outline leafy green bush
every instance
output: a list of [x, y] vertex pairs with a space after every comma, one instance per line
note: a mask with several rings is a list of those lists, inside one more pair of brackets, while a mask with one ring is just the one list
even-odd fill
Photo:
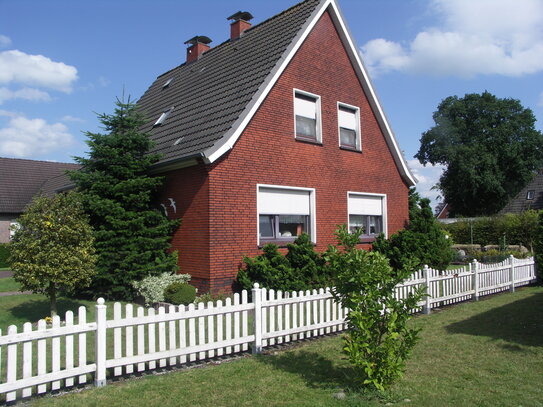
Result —
[[451, 249], [452, 242], [438, 224], [433, 215], [428, 199], [420, 199], [416, 206], [410, 209], [410, 223], [407, 229], [402, 230], [386, 239], [383, 235], [378, 236], [373, 245], [373, 250], [384, 254], [389, 260], [392, 267], [397, 270], [404, 269], [409, 264], [413, 262], [416, 268], [420, 268], [425, 264], [437, 269], [446, 269], [452, 260], [455, 252]]
[[135, 289], [137, 294], [143, 297], [146, 306], [148, 306], [158, 302], [164, 301], [164, 290], [171, 284], [175, 282], [184, 283], [188, 283], [192, 277], [188, 274], [182, 274], [162, 273], [161, 275], [155, 276], [149, 276], [140, 281], [136, 281], [132, 282], [132, 285]]
[[502, 251], [504, 250], [490, 249], [492, 250], [480, 251], [471, 251], [468, 256], [466, 260], [471, 261], [474, 259], [482, 263], [496, 263], [501, 262], [507, 259], [511, 255], [518, 259], [527, 258], [533, 254], [529, 252], [524, 252], [509, 250]]
[[10, 254], [10, 244], [8, 243], [0, 243], [0, 268], [5, 268], [10, 266], [9, 262], [8, 261]]
[[336, 232], [339, 247], [330, 246], [325, 255], [334, 280], [333, 296], [349, 311], [347, 318], [347, 333], [344, 337], [344, 350], [358, 374], [358, 379], [362, 385], [376, 388], [382, 390], [402, 374], [407, 359], [418, 338], [418, 330], [411, 329], [406, 325], [422, 296], [422, 292], [416, 290], [403, 299], [399, 300], [395, 298], [395, 286], [410, 276], [414, 270], [411, 264], [407, 263], [404, 269], [395, 270], [390, 266], [386, 257], [378, 252], [368, 252], [356, 248], [359, 238], [360, 232], [351, 235], [344, 225]]
[[176, 305], [187, 305], [194, 302], [196, 295], [196, 288], [191, 285], [186, 283], [174, 282], [167, 287], [164, 291], [164, 300], [169, 303]]
[[449, 224], [441, 224], [442, 228], [452, 237], [455, 243], [464, 244], [494, 245], [504, 246], [507, 245], [523, 245], [533, 252], [537, 232], [538, 212], [533, 210], [529, 210], [519, 214], [507, 214], [499, 216], [483, 218], [462, 220], [458, 222]]
[[75, 289], [88, 286], [96, 272], [95, 268], [96, 260], [93, 235], [87, 215], [83, 211], [81, 196], [74, 191], [67, 194], [59, 194], [51, 198], [43, 195], [35, 197], [32, 202], [18, 220], [21, 226], [14, 234], [10, 249], [11, 253], [10, 261], [15, 280], [21, 284], [22, 290], [30, 290], [34, 293], [47, 295], [50, 301], [51, 316], [56, 315], [56, 299], [59, 291], [73, 293]]
[[215, 302], [220, 300], [224, 303], [225, 300], [230, 297], [229, 295], [224, 293], [225, 292], [219, 292], [215, 294], [211, 293], [212, 292], [208, 292], [199, 295], [195, 298], [194, 302], [195, 304], [202, 303], [206, 304], [209, 302]]
[[307, 234], [302, 234], [291, 244], [287, 244], [288, 252], [285, 257], [278, 250], [278, 245], [268, 244], [263, 247], [263, 253], [253, 258], [244, 257], [243, 261], [246, 265], [238, 271], [237, 282], [242, 289], [251, 290], [256, 281], [263, 287], [270, 289], [286, 291], [297, 291], [326, 286], [330, 282], [330, 277], [325, 266], [325, 261], [319, 254], [314, 251], [313, 245]]

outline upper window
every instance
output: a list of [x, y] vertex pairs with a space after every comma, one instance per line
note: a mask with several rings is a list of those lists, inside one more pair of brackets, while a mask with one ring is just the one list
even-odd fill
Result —
[[339, 103], [338, 104], [338, 115], [339, 137], [340, 146], [346, 148], [356, 150], [360, 150], [361, 142], [360, 144], [359, 108]]
[[299, 139], [308, 141], [321, 142], [321, 129], [320, 106], [320, 97], [302, 91], [294, 90], [294, 102], [295, 124], [296, 138]]
[[163, 85], [162, 88], [164, 89], [168, 87], [169, 87], [170, 83], [171, 84], [173, 80], [173, 78], [169, 78]]
[[531, 190], [527, 191], [527, 195], [526, 198], [528, 200], [533, 200], [535, 195], [535, 190]]
[[314, 238], [313, 228], [314, 226], [314, 219], [313, 198], [314, 190], [308, 189], [299, 189], [285, 188], [270, 186], [258, 186], [258, 231], [259, 243], [263, 243], [274, 242], [280, 244], [294, 241], [296, 237], [305, 232]]
[[10, 237], [9, 235], [10, 240], [12, 239], [15, 234], [20, 228], [20, 224], [16, 221], [11, 221], [10, 224]]
[[349, 231], [352, 233], [362, 228], [362, 232], [361, 239], [375, 238], [380, 233], [386, 233], [386, 196], [378, 194], [348, 193], [348, 211]]

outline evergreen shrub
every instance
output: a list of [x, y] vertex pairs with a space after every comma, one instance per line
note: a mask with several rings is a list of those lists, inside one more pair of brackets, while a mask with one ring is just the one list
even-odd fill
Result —
[[0, 243], [0, 268], [3, 268], [10, 267], [9, 261], [8, 261], [10, 254], [10, 244], [8, 243]]
[[176, 305], [187, 305], [194, 302], [196, 295], [196, 288], [190, 284], [178, 282], [174, 282], [167, 287], [164, 291], [164, 298], [165, 302]]
[[325, 261], [321, 255], [315, 252], [309, 235], [303, 233], [292, 243], [287, 245], [288, 252], [283, 256], [279, 251], [277, 245], [268, 244], [263, 247], [263, 253], [253, 258], [243, 257], [244, 266], [238, 271], [237, 282], [241, 289], [251, 290], [255, 282], [268, 289], [287, 291], [296, 291], [324, 287], [330, 284], [330, 275], [328, 270], [325, 266]]

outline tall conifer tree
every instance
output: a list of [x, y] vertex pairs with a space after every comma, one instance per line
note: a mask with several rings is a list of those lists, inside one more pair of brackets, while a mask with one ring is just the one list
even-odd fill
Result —
[[149, 177], [148, 168], [159, 160], [159, 155], [148, 153], [153, 145], [147, 134], [140, 132], [141, 126], [145, 123], [145, 119], [130, 100], [126, 102], [118, 100], [113, 114], [102, 114], [97, 115], [106, 133], [86, 133], [90, 149], [88, 158], [76, 157], [76, 161], [82, 165], [81, 170], [71, 172], [70, 176], [83, 196], [84, 205], [94, 231], [96, 251], [98, 255], [97, 272], [88, 294], [92, 296], [105, 296], [110, 299], [131, 299], [134, 295], [131, 282], [152, 275], [175, 271], [177, 267], [177, 254], [169, 252], [171, 237], [180, 222], [168, 220], [155, 206], [153, 202], [155, 193], [163, 185], [163, 177]]

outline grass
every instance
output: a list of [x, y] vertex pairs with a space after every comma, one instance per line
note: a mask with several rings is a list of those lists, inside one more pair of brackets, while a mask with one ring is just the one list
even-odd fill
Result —
[[21, 287], [20, 286], [12, 277], [7, 277], [9, 278], [0, 278], [0, 292], [13, 292], [20, 291]]
[[[55, 397], [49, 396], [32, 401], [32, 406], [127, 406], [159, 405], [164, 406], [242, 406], [246, 405], [287, 406], [368, 406], [383, 405], [389, 402], [400, 405], [427, 406], [543, 406], [543, 389], [540, 385], [543, 365], [543, 286], [519, 289], [516, 293], [487, 297], [476, 303], [464, 303], [427, 316], [417, 316], [412, 321], [413, 326], [423, 328], [420, 339], [408, 363], [405, 376], [381, 397], [356, 390], [353, 371], [341, 351], [341, 338], [331, 337], [305, 343], [289, 350], [275, 352], [257, 357], [245, 357], [238, 360], [156, 376], [152, 375], [109, 384], [104, 388], [87, 390]], [[346, 400], [337, 400], [333, 396], [340, 389], [346, 390]]]

